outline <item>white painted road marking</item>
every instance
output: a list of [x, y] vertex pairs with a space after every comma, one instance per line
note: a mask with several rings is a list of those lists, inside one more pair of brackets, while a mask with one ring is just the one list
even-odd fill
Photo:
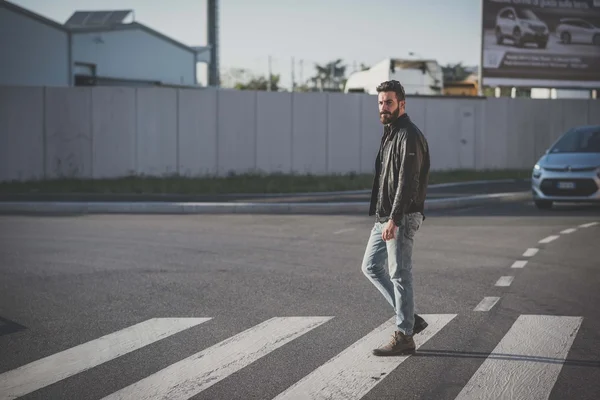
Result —
[[499, 278], [495, 285], [496, 286], [502, 287], [506, 287], [510, 286], [513, 280], [514, 280], [514, 276], [501, 276], [503, 277]]
[[154, 318], [115, 332], [25, 365], [16, 369], [0, 374], [0, 399], [13, 399], [27, 394], [89, 369], [160, 340], [179, 332], [210, 320], [210, 318]]
[[569, 234], [574, 232], [578, 229], [572, 228], [568, 228], [570, 229], [566, 229], [560, 232], [562, 234]]
[[493, 351], [486, 359], [457, 397], [456, 400], [475, 399], [479, 400], [509, 398], [513, 400], [527, 400], [548, 399], [582, 321], [582, 317], [568, 317], [537, 315], [521, 315]]
[[537, 248], [528, 248], [523, 254], [524, 257], [532, 257], [536, 255], [538, 253], [539, 249]]
[[[311, 373], [276, 397], [277, 400], [286, 399], [327, 399], [331, 400], [340, 399], [360, 399], [410, 356], [379, 357], [371, 354], [372, 349], [379, 347], [389, 342], [392, 333], [395, 328], [395, 317], [386, 322]], [[434, 315], [422, 315], [429, 325], [425, 330], [414, 338], [417, 349], [435, 335], [454, 318], [457, 314], [436, 314]]]
[[580, 225], [579, 227], [583, 228], [587, 228], [598, 225], [598, 222], [590, 222], [592, 223], [588, 223]]
[[524, 268], [528, 262], [528, 261], [521, 260], [517, 260], [512, 264], [511, 268]]
[[488, 311], [498, 302], [500, 298], [498, 297], [486, 297], [475, 307], [474, 311]]
[[555, 235], [551, 235], [553, 236], [549, 236], [539, 241], [539, 243], [549, 243], [559, 238], [559, 236]]
[[104, 398], [105, 399], [162, 399], [179, 400], [188, 399], [197, 394], [287, 343], [328, 321], [334, 317], [278, 317], [270, 319], [243, 332], [167, 367], [131, 385]]
[[347, 232], [355, 231], [357, 229], [353, 228], [349, 228], [345, 229], [342, 229], [335, 232], [334, 233], [335, 235]]

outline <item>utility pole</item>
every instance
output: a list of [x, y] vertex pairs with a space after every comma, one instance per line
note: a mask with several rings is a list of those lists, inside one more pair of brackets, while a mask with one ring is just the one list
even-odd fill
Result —
[[295, 60], [293, 56], [291, 59], [291, 91], [294, 92], [295, 92], [295, 86], [296, 88], [295, 81]]
[[330, 89], [332, 89], [335, 85], [335, 64], [332, 62], [330, 66], [330, 83], [329, 81]]
[[300, 77], [300, 84], [303, 85], [304, 85], [303, 74], [303, 59], [299, 60], [299, 64], [300, 72], [299, 71]]
[[272, 76], [271, 61], [271, 57], [269, 54], [268, 59], [268, 76], [267, 91], [272, 91]]
[[210, 62], [208, 68], [208, 86], [220, 87], [219, 66], [219, 37], [218, 33], [219, 29], [218, 20], [218, 0], [207, 0], [207, 33], [208, 45], [211, 46], [210, 51]]

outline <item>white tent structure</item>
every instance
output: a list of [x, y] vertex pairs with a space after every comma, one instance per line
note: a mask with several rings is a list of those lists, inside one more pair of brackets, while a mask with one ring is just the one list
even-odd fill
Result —
[[441, 66], [434, 60], [416, 60], [412, 59], [408, 60], [389, 58], [383, 60], [367, 70], [358, 72], [351, 74], [346, 83], [344, 90], [345, 93], [356, 92], [372, 94], [376, 94], [376, 87], [382, 82], [388, 80], [397, 80], [404, 86], [406, 94], [417, 95], [443, 95], [443, 74]]

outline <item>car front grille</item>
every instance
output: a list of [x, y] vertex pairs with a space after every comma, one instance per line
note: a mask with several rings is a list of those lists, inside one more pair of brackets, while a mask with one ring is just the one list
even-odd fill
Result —
[[[551, 196], [563, 196], [567, 197], [582, 196], [589, 196], [597, 192], [599, 188], [593, 179], [545, 179], [540, 183], [540, 188], [544, 195]], [[572, 182], [576, 186], [572, 189], [563, 189], [558, 186], [558, 182]]]
[[545, 29], [544, 27], [538, 26], [531, 26], [531, 29], [536, 33], [544, 33]]
[[554, 172], [586, 172], [593, 171], [597, 169], [597, 167], [544, 167], [544, 170]]

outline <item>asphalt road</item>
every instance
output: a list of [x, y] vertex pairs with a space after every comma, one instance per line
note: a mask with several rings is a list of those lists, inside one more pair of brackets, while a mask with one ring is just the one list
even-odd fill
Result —
[[[261, 215], [101, 216], [0, 216], [0, 399], [10, 398], [10, 393], [22, 394], [24, 399], [101, 399], [120, 391], [112, 398], [241, 399], [297, 398], [305, 390], [319, 391], [321, 398], [370, 399], [595, 399], [600, 391], [600, 267], [598, 255], [600, 224], [600, 207], [564, 206], [541, 212], [527, 202], [430, 213], [416, 238], [414, 262], [417, 307], [431, 325], [415, 339], [422, 345], [413, 357], [372, 358], [369, 353], [374, 344], [390, 339], [392, 311], [360, 271], [360, 262], [372, 221], [368, 216], [269, 216]], [[510, 282], [510, 286], [494, 286], [500, 281]]]

